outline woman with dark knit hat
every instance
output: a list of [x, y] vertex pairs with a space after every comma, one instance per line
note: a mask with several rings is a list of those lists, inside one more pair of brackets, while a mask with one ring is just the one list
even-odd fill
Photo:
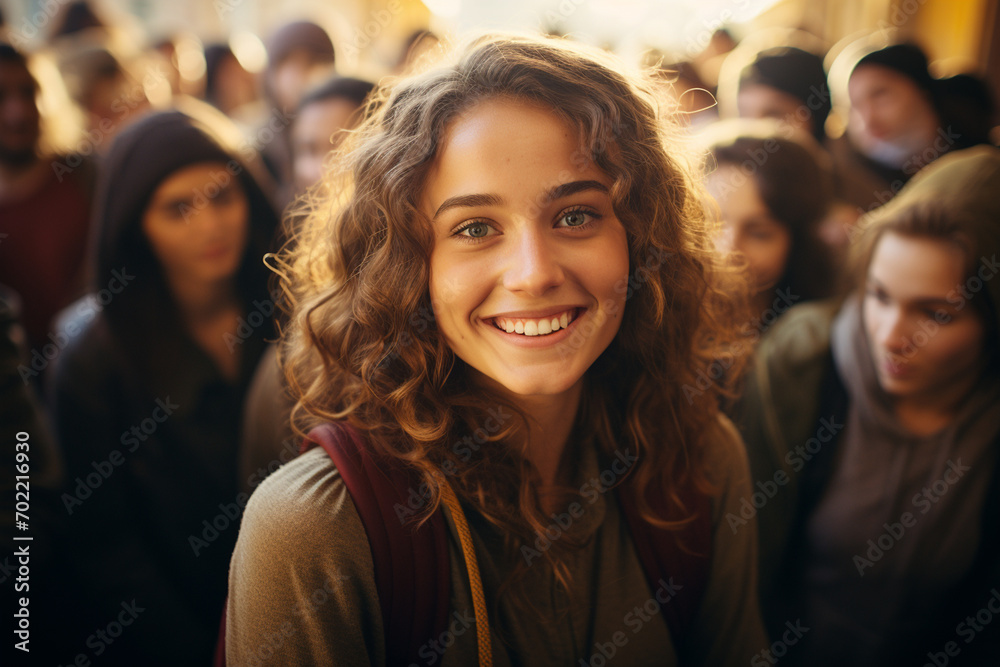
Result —
[[84, 648], [87, 636], [113, 622], [128, 626], [102, 650], [114, 664], [206, 664], [211, 657], [226, 590], [228, 564], [245, 498], [238, 493], [236, 464], [240, 410], [245, 390], [271, 329], [273, 302], [268, 294], [262, 257], [278, 223], [275, 214], [243, 163], [217, 141], [210, 129], [178, 111], [150, 115], [124, 131], [111, 146], [98, 189], [95, 294], [69, 309], [60, 334], [67, 342], [56, 367], [53, 402], [57, 434], [66, 461], [68, 482], [62, 497], [72, 538], [72, 570], [83, 588], [79, 645]]
[[831, 100], [821, 57], [795, 47], [778, 47], [761, 51], [750, 65], [744, 68], [740, 76], [737, 101], [741, 118], [772, 118], [787, 122], [794, 127], [810, 134], [822, 145], [825, 140], [825, 123], [831, 109]]
[[886, 202], [921, 169], [948, 152], [987, 143], [994, 105], [982, 82], [968, 74], [939, 80], [931, 75], [927, 57], [919, 46], [908, 43], [896, 44], [875, 50], [863, 43], [847, 47], [833, 67], [847, 72], [845, 90], [850, 102], [850, 116], [847, 128], [848, 141], [841, 144], [835, 154], [839, 162], [848, 166], [867, 182], [867, 202], [858, 204], [866, 211]]

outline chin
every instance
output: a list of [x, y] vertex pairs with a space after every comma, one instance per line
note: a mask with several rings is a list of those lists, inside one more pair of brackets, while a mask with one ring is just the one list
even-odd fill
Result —
[[557, 396], [565, 393], [574, 388], [582, 379], [582, 375], [571, 374], [556, 376], [550, 373], [538, 373], [516, 374], [508, 372], [486, 374], [478, 372], [488, 385], [515, 396]]

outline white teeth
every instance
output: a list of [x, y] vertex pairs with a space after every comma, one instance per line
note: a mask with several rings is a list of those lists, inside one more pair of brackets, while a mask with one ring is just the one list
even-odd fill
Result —
[[571, 321], [571, 311], [567, 311], [556, 317], [535, 320], [531, 319], [495, 318], [494, 322], [496, 327], [508, 333], [515, 333], [530, 336], [546, 335], [568, 327]]

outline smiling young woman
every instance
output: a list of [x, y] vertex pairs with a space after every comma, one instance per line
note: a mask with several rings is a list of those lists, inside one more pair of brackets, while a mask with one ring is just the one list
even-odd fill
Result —
[[[734, 533], [723, 519], [749, 491], [743, 450], [730, 424], [717, 411], [718, 385], [690, 405], [683, 392], [735, 337], [744, 311], [723, 285], [730, 271], [717, 261], [696, 190], [670, 139], [671, 128], [652, 91], [605, 55], [560, 41], [497, 36], [473, 41], [451, 63], [384, 90], [343, 161], [345, 172], [327, 183], [331, 198], [316, 203], [281, 271], [294, 309], [282, 342], [283, 366], [297, 402], [294, 419], [303, 434], [327, 421], [345, 425], [388, 478], [403, 464], [415, 480], [388, 519], [431, 525], [442, 512], [447, 519], [450, 593], [445, 606], [459, 620], [477, 598], [475, 632], [456, 620], [443, 634], [426, 635], [416, 660], [446, 664], [575, 664], [613, 655], [624, 664], [744, 664], [766, 645], [756, 607], [753, 529]], [[412, 643], [412, 628], [386, 624], [385, 602], [406, 608], [396, 590], [385, 591], [379, 545], [389, 527], [358, 518], [367, 500], [349, 491], [351, 473], [314, 448], [266, 479], [249, 502], [231, 569], [227, 649], [238, 665], [263, 657], [280, 664], [393, 664], [392, 648]], [[645, 558], [660, 537], [676, 548], [673, 558]], [[685, 578], [683, 553], [694, 553], [705, 577]], [[667, 619], [685, 598], [694, 604], [682, 623]], [[262, 640], [285, 626], [291, 630], [279, 644]], [[410, 616], [428, 616], [434, 601], [427, 598]], [[406, 559], [427, 563], [419, 550]]]

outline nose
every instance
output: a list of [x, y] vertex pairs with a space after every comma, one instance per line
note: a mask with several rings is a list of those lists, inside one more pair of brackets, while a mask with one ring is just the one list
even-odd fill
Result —
[[715, 242], [716, 248], [721, 254], [728, 255], [737, 250], [736, 235], [733, 225], [723, 222], [715, 237]]
[[190, 216], [188, 221], [195, 233], [200, 238], [214, 239], [225, 235], [227, 229], [231, 226], [229, 220], [230, 214], [224, 206], [220, 206], [214, 199], [205, 199], [195, 202], [194, 211]]
[[880, 319], [876, 332], [877, 343], [888, 352], [895, 355], [902, 355], [907, 351], [909, 342], [909, 327], [903, 309], [898, 307], [886, 308]]
[[511, 254], [507, 257], [507, 264], [503, 277], [503, 286], [513, 292], [521, 292], [531, 296], [541, 296], [553, 287], [558, 286], [566, 279], [559, 256], [559, 251], [554, 240], [546, 237], [545, 232], [531, 226], [517, 233]]

